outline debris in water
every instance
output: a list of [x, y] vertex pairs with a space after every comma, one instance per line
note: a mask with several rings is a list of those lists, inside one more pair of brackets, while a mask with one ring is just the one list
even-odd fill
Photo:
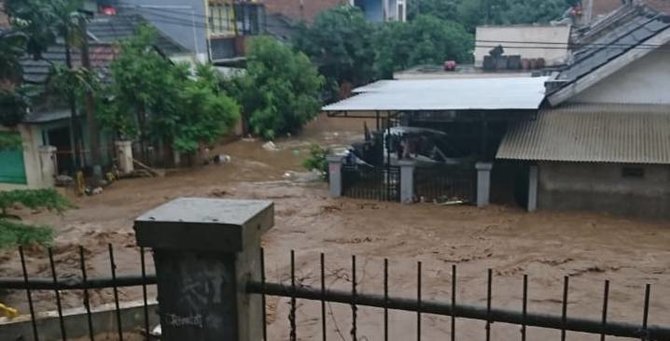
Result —
[[266, 142], [268, 143], [263, 144], [262, 148], [269, 151], [278, 151], [279, 149], [272, 141]]

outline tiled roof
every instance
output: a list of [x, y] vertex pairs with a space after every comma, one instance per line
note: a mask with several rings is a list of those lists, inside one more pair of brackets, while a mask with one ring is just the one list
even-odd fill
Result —
[[[140, 14], [125, 13], [113, 16], [101, 16], [97, 17], [87, 24], [89, 33], [94, 40], [103, 43], [112, 43], [132, 37], [137, 31], [140, 26], [149, 23]], [[180, 54], [188, 53], [187, 49], [177, 43], [168, 36], [158, 31], [154, 45], [162, 52], [169, 56]]]
[[[51, 47], [44, 53], [41, 60], [35, 60], [29, 57], [24, 58], [21, 62], [23, 69], [23, 76], [25, 82], [32, 83], [42, 83], [46, 82], [53, 64], [62, 65], [66, 64], [65, 45], [56, 45]], [[107, 76], [109, 71], [109, 66], [116, 56], [118, 51], [112, 44], [105, 44], [95, 43], [89, 45], [89, 53], [92, 67], [95, 71], [100, 73], [103, 78]], [[81, 66], [81, 54], [80, 50], [75, 48], [71, 50], [72, 61], [72, 65], [76, 68]]]
[[510, 129], [502, 141], [497, 154], [498, 159], [532, 160], [541, 161], [594, 162], [630, 163], [641, 164], [670, 164], [670, 106], [640, 105], [595, 105], [582, 104], [578, 105], [567, 105], [557, 109], [543, 110], [534, 121], [520, 123]]
[[643, 44], [649, 39], [670, 27], [670, 21], [667, 16], [654, 11], [640, 10], [640, 12], [626, 20], [624, 23], [613, 23], [607, 32], [598, 38], [577, 49], [574, 53], [574, 61], [560, 72], [556, 80], [564, 82], [563, 86], [571, 83], [590, 73], [614, 59], [634, 48], [649, 48]]

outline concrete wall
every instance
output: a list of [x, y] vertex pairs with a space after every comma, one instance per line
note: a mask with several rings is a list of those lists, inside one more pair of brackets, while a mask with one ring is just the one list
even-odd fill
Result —
[[570, 100], [574, 103], [592, 103], [653, 104], [670, 104], [670, 80], [670, 43], [654, 51], [601, 81]]
[[[567, 47], [569, 39], [571, 27], [567, 25], [562, 26], [481, 26], [476, 28], [475, 66], [482, 66], [484, 58], [494, 46], [502, 45], [505, 51], [505, 55], [521, 55], [522, 58], [544, 58], [547, 66], [564, 64], [569, 55]], [[515, 46], [522, 46], [525, 48], [506, 48], [510, 45]], [[538, 44], [535, 42], [541, 42], [544, 44]], [[514, 43], [505, 43], [510, 41]]]
[[208, 51], [207, 44], [207, 33], [206, 26], [207, 24], [205, 0], [123, 0], [122, 5], [132, 8], [138, 12], [153, 25], [177, 42], [197, 55], [197, 58], [202, 61], [207, 60]]
[[[539, 188], [538, 205], [540, 209], [561, 210], [576, 210], [606, 212], [623, 216], [654, 218], [670, 218], [670, 165], [625, 165], [619, 164], [585, 163], [546, 162], [539, 164]], [[640, 167], [644, 169], [644, 178], [627, 178], [622, 176], [622, 167]]]

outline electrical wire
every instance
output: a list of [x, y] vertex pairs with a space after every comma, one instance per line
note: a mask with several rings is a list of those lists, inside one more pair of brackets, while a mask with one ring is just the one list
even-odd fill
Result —
[[[504, 48], [515, 49], [540, 50], [565, 50], [570, 48], [575, 49], [593, 48], [604, 49], [648, 49], [652, 50], [661, 49], [670, 49], [666, 44], [648, 44], [642, 43], [638, 44], [630, 43], [598, 43], [576, 44], [557, 42], [525, 41], [503, 40], [498, 41], [494, 40], [476, 40], [474, 48], [495, 48], [502, 44]], [[151, 16], [160, 18], [152, 18], [152, 21], [188, 28], [194, 27], [204, 29], [208, 29], [209, 25], [205, 22], [180, 18], [165, 14], [164, 12], [185, 15], [184, 11], [180, 11], [177, 9], [166, 9], [135, 6], [130, 5], [134, 9], [143, 12]], [[285, 26], [267, 24], [263, 27], [278, 28], [285, 28]], [[210, 20], [207, 16], [189, 13], [188, 15]], [[545, 45], [543, 46], [527, 46], [531, 45]], [[513, 45], [503, 45], [505, 44], [515, 44]], [[638, 29], [645, 25], [641, 25]]]

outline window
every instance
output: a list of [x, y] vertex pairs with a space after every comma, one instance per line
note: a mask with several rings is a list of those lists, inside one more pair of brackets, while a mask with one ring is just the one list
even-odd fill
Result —
[[645, 174], [645, 172], [644, 168], [640, 167], [623, 167], [622, 170], [622, 177], [625, 178], [635, 178], [639, 179], [644, 178]]
[[210, 33], [214, 35], [233, 34], [235, 33], [235, 21], [234, 8], [229, 4], [210, 4], [209, 9], [209, 18], [208, 18]]

